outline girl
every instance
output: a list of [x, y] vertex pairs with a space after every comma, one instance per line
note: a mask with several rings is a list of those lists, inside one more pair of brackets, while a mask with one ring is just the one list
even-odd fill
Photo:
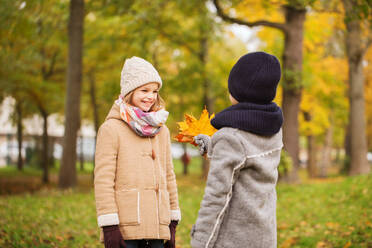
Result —
[[121, 93], [118, 100], [114, 103], [105, 121], [99, 129], [97, 137], [94, 178], [96, 207], [98, 219], [98, 225], [102, 227], [101, 238], [106, 247], [124, 247], [128, 248], [148, 246], [153, 248], [164, 247], [163, 240], [167, 240], [165, 247], [175, 247], [175, 232], [176, 226], [181, 218], [178, 202], [177, 188], [171, 155], [169, 130], [164, 124], [168, 116], [168, 112], [164, 110], [164, 103], [158, 92], [162, 85], [162, 81], [157, 71], [149, 62], [137, 57], [133, 57], [125, 61], [121, 75]]

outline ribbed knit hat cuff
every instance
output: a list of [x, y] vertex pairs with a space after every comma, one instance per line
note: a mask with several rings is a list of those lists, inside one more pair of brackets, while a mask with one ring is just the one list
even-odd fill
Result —
[[159, 85], [159, 90], [162, 86], [162, 84], [161, 82], [153, 81], [154, 80], [146, 82], [140, 83], [142, 82], [136, 83], [131, 83], [130, 85], [126, 84], [125, 85], [125, 86], [121, 88], [121, 95], [124, 96], [125, 96], [136, 89], [140, 87], [149, 83], [158, 83]]

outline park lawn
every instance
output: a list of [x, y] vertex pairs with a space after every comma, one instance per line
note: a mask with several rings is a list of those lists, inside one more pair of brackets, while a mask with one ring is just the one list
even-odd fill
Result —
[[[9, 165], [4, 167], [0, 167], [0, 178], [5, 176], [8, 177], [12, 177], [33, 176], [41, 176], [43, 172], [41, 168], [38, 167], [25, 165], [21, 172], [18, 170], [16, 165]], [[80, 168], [80, 164], [78, 163], [76, 169], [77, 167], [77, 173], [80, 174], [87, 174], [92, 173], [93, 169], [93, 163], [91, 162], [84, 162], [83, 172]], [[60, 163], [57, 159], [54, 166], [50, 168], [49, 167], [49, 172], [52, 176], [54, 174], [58, 174], [58, 172], [60, 167]]]
[[372, 174], [365, 176], [361, 176], [320, 180], [314, 182], [296, 186], [292, 185], [278, 185], [278, 204], [277, 209], [278, 231], [278, 243], [283, 247], [372, 247]]
[[[346, 178], [342, 177], [312, 181], [299, 185], [291, 185], [279, 184], [278, 189], [278, 247], [372, 247], [372, 175]], [[45, 188], [36, 193], [15, 195], [0, 196], [0, 247], [102, 247], [98, 240], [99, 235], [96, 220], [93, 192], [79, 189], [63, 191]], [[205, 184], [199, 175], [199, 161], [194, 160], [190, 168], [190, 175], [186, 176], [181, 174], [182, 169], [179, 161], [175, 161], [179, 191], [179, 195], [182, 212], [182, 220], [177, 230], [177, 247], [189, 247], [189, 232], [196, 219]]]
[[[25, 166], [21, 172], [17, 170], [16, 166], [8, 166], [0, 168], [0, 195], [10, 195], [28, 192], [36, 192], [41, 189], [50, 188], [56, 188], [58, 181], [58, 172], [57, 168], [50, 168], [49, 175], [49, 184], [45, 185], [42, 181], [42, 177], [43, 173], [41, 169], [29, 166]], [[77, 169], [78, 182], [80, 189], [90, 190], [92, 187], [92, 180], [93, 176], [92, 171], [92, 167], [91, 163], [86, 163], [84, 171]]]

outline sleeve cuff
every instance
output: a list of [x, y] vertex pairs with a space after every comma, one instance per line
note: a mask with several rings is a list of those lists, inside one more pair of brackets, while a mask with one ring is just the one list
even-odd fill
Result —
[[114, 225], [119, 225], [119, 220], [118, 215], [117, 213], [113, 213], [111, 214], [107, 214], [98, 216], [98, 219], [97, 219], [99, 227]]
[[171, 220], [178, 221], [182, 220], [181, 219], [181, 212], [178, 208], [177, 210], [171, 210]]

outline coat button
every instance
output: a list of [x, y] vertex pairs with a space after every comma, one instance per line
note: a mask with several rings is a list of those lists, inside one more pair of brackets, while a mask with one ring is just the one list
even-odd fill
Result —
[[156, 158], [156, 156], [154, 150], [152, 150], [152, 154], [151, 155], [153, 160], [157, 159]]

